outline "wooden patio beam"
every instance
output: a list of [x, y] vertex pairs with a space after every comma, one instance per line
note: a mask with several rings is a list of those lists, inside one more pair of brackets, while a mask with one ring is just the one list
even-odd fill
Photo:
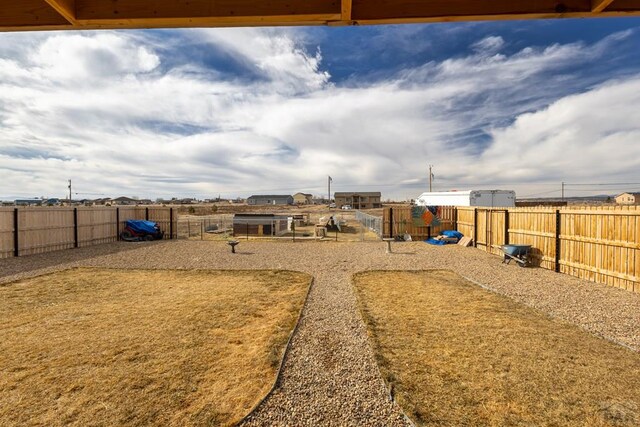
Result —
[[70, 23], [70, 24], [75, 25], [76, 23], [75, 0], [45, 0], [48, 4]]
[[600, 13], [604, 11], [614, 0], [592, 0], [591, 2], [592, 8], [592, 12], [595, 13]]
[[247, 23], [259, 25], [277, 25], [316, 22], [324, 24], [328, 21], [341, 19], [341, 0], [219, 0], [215, 1], [205, 0], [152, 1], [148, 0], [120, 0], [116, 2], [100, 0], [76, 0], [77, 21], [82, 25], [97, 25], [133, 27], [143, 28], [165, 26], [171, 27], [182, 26], [188, 27], [201, 26], [235, 25], [241, 26]]
[[196, 27], [300, 26], [321, 25], [335, 26], [470, 21], [569, 18], [640, 16], [640, 0], [284, 0], [64, 0], [0, 0], [0, 31], [43, 30], [68, 29], [80, 27], [84, 29], [114, 29]]
[[342, 0], [341, 3], [341, 20], [345, 22], [347, 22], [352, 20], [352, 0]]

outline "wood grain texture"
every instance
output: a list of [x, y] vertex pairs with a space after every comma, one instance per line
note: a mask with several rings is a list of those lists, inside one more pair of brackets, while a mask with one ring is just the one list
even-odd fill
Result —
[[597, 13], [599, 13], [606, 9], [614, 0], [593, 0], [591, 1], [592, 5], [592, 12]]
[[606, 17], [640, 16], [640, 0], [495, 0], [489, 1], [467, 0], [190, 0], [162, 1], [158, 0], [23, 0], [19, 2], [0, 2], [0, 31], [70, 29], [79, 26], [85, 29], [111, 29], [197, 27], [299, 26], [320, 25], [336, 26], [495, 20]]
[[75, 0], [45, 0], [48, 4], [71, 24], [75, 23]]
[[[559, 241], [556, 241], [556, 209], [548, 207], [538, 208], [509, 208], [508, 243], [513, 244], [532, 245], [531, 258], [535, 266], [555, 271], [557, 254], [560, 272], [591, 281], [617, 287], [635, 292], [640, 292], [640, 206], [592, 206], [580, 207], [570, 206], [558, 210], [560, 216]], [[487, 252], [503, 256], [500, 246], [506, 243], [505, 224], [505, 209], [457, 207], [457, 230], [469, 237], [476, 237], [475, 246]], [[390, 230], [394, 230], [394, 235], [406, 232], [420, 239], [425, 237], [426, 231], [410, 226], [410, 208], [393, 207], [393, 225], [390, 221], [389, 208], [383, 210], [384, 231], [387, 236]], [[439, 230], [433, 229], [431, 235], [436, 235]]]
[[67, 25], [68, 21], [57, 12], [48, 4], [42, 0], [32, 0], [10, 1], [4, 1], [0, 2], [0, 28], [7, 27], [7, 28], [18, 27], [41, 26], [50, 26]]

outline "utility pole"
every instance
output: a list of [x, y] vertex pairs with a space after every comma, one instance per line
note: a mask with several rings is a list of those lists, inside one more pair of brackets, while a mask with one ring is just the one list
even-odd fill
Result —
[[432, 192], [432, 183], [433, 175], [432, 171], [433, 165], [429, 165], [429, 192]]
[[328, 177], [328, 195], [329, 205], [331, 202], [331, 191], [330, 191], [332, 179], [329, 175]]
[[565, 199], [565, 182], [562, 182], [561, 197], [563, 202]]
[[69, 196], [69, 203], [71, 206], [72, 196], [72, 183], [70, 178], [68, 182]]

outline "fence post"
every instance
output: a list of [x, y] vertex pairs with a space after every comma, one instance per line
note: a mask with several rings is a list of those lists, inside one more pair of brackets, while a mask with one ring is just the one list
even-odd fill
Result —
[[458, 211], [457, 207], [454, 207], [453, 210], [454, 211], [453, 218], [453, 229], [457, 231], [459, 231], [458, 228]]
[[119, 241], [120, 239], [119, 227], [120, 225], [120, 214], [119, 207], [116, 207], [116, 240]]
[[555, 272], [560, 273], [560, 260], [561, 240], [560, 242], [561, 215], [559, 210], [556, 210], [555, 214], [556, 218], [555, 237]]
[[145, 220], [147, 220], [148, 222], [149, 218], [149, 209], [147, 206], [145, 209]]
[[477, 208], [474, 208], [474, 220], [473, 235], [473, 239], [474, 247], [477, 247]]
[[170, 239], [173, 239], [173, 209], [171, 206], [170, 211], [170, 231]]
[[74, 248], [78, 248], [79, 244], [78, 239], [78, 212], [77, 208], [73, 208], [74, 232]]
[[18, 208], [15, 208], [14, 211], [14, 219], [13, 217], [14, 223], [14, 256], [17, 257], [19, 256], [19, 217]]
[[391, 206], [389, 209], [389, 238], [393, 238], [393, 209]]
[[427, 226], [427, 238], [430, 239], [431, 237], [431, 226]]
[[509, 244], [509, 210], [505, 210], [504, 212], [505, 216], [504, 235], [504, 244], [507, 245]]

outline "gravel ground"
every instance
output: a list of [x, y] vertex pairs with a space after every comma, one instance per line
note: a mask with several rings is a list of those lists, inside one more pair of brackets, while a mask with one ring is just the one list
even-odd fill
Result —
[[523, 269], [513, 265], [501, 265], [501, 259], [478, 250], [456, 246], [436, 247], [419, 242], [393, 244], [395, 253], [385, 254], [385, 243], [285, 242], [241, 242], [234, 255], [226, 244], [216, 242], [167, 241], [145, 244], [118, 243], [0, 261], [0, 283], [75, 266], [143, 268], [258, 269], [271, 268], [297, 270], [312, 274], [315, 280], [296, 335], [292, 339], [290, 353], [285, 361], [280, 383], [274, 392], [247, 421], [245, 425], [378, 425], [393, 426], [408, 425], [403, 415], [396, 405], [390, 402], [368, 341], [366, 329], [359, 315], [350, 279], [353, 273], [365, 270], [415, 270], [433, 268], [450, 269], [488, 288], [550, 315], [578, 325], [596, 334], [624, 345], [635, 351], [640, 351], [640, 295], [541, 269]]

